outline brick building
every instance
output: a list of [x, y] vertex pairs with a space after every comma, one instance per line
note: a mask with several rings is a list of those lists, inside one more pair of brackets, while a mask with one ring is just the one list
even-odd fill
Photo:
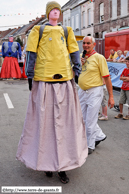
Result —
[[105, 33], [110, 32], [117, 31], [121, 29], [124, 29], [129, 28], [129, 0], [95, 0], [94, 5], [95, 6], [94, 13], [94, 37], [97, 38], [104, 38]]

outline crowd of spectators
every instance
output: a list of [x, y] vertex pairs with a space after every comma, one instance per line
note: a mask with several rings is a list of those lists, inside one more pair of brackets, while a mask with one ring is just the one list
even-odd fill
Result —
[[[114, 104], [114, 108], [120, 112], [116, 117], [115, 115], [115, 119], [123, 118], [125, 120], [129, 120], [129, 105], [128, 108], [128, 113], [124, 118], [123, 113], [123, 104], [125, 104], [127, 100], [128, 106], [129, 104], [129, 51], [127, 50], [126, 49], [123, 53], [121, 50], [116, 51], [113, 49], [110, 50], [110, 55], [108, 59], [106, 60], [109, 61], [121, 63], [126, 63], [127, 68], [123, 69], [123, 71], [121, 75], [120, 76], [120, 80], [124, 81], [123, 82], [121, 89], [119, 104], [115, 105]], [[108, 117], [103, 117], [102, 120], [108, 120]], [[99, 120], [101, 120], [100, 118]]]
[[116, 51], [113, 49], [110, 50], [110, 55], [108, 59], [107, 60], [107, 61], [120, 62], [125, 62], [126, 57], [128, 57], [129, 55], [129, 51], [127, 50], [126, 49], [123, 53], [121, 50]]

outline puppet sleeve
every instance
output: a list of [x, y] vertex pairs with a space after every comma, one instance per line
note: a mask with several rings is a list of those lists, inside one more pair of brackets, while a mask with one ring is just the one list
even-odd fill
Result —
[[39, 32], [40, 26], [34, 26], [29, 35], [28, 38], [26, 49], [26, 61], [25, 70], [27, 77], [32, 79], [34, 76], [34, 68], [36, 60], [37, 54], [37, 49], [39, 42]]
[[68, 33], [68, 37], [67, 41], [68, 45], [68, 50], [70, 54], [71, 59], [73, 66], [73, 70], [75, 73], [75, 79], [77, 80], [79, 76], [79, 75], [81, 72], [81, 68], [80, 57], [78, 44], [75, 37], [74, 33], [71, 27], [67, 27]]

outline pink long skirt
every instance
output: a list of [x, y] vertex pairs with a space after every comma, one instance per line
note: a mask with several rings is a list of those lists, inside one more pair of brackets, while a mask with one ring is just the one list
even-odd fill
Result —
[[74, 169], [83, 165], [86, 160], [88, 152], [87, 143], [86, 133], [77, 92], [75, 82], [72, 80], [66, 82], [62, 84], [50, 84], [43, 82], [33, 82], [32, 90], [30, 93], [28, 107], [23, 130], [19, 143], [16, 158], [17, 159], [23, 162], [26, 166], [35, 170], [44, 171], [65, 171], [69, 170]]
[[21, 73], [20, 68], [18, 63], [17, 58], [11, 57], [5, 57], [4, 61], [2, 65], [1, 72], [1, 78], [21, 78]]

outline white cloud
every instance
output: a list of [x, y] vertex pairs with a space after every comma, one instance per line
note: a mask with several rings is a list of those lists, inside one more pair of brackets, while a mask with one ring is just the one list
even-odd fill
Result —
[[[0, 15], [3, 15], [1, 16], [0, 17], [0, 31], [8, 29], [10, 27], [2, 28], [2, 26], [8, 26], [22, 24], [26, 24], [30, 21], [29, 20], [35, 19], [38, 15], [39, 18], [42, 14], [45, 14], [45, 11], [46, 3], [51, 0], [4, 0], [6, 1], [1, 1], [0, 8]], [[59, 2], [61, 6], [62, 6], [69, 1], [67, 0], [57, 0], [57, 2]], [[25, 15], [18, 15], [18, 13], [23, 14]], [[31, 16], [30, 14], [31, 12]]]

